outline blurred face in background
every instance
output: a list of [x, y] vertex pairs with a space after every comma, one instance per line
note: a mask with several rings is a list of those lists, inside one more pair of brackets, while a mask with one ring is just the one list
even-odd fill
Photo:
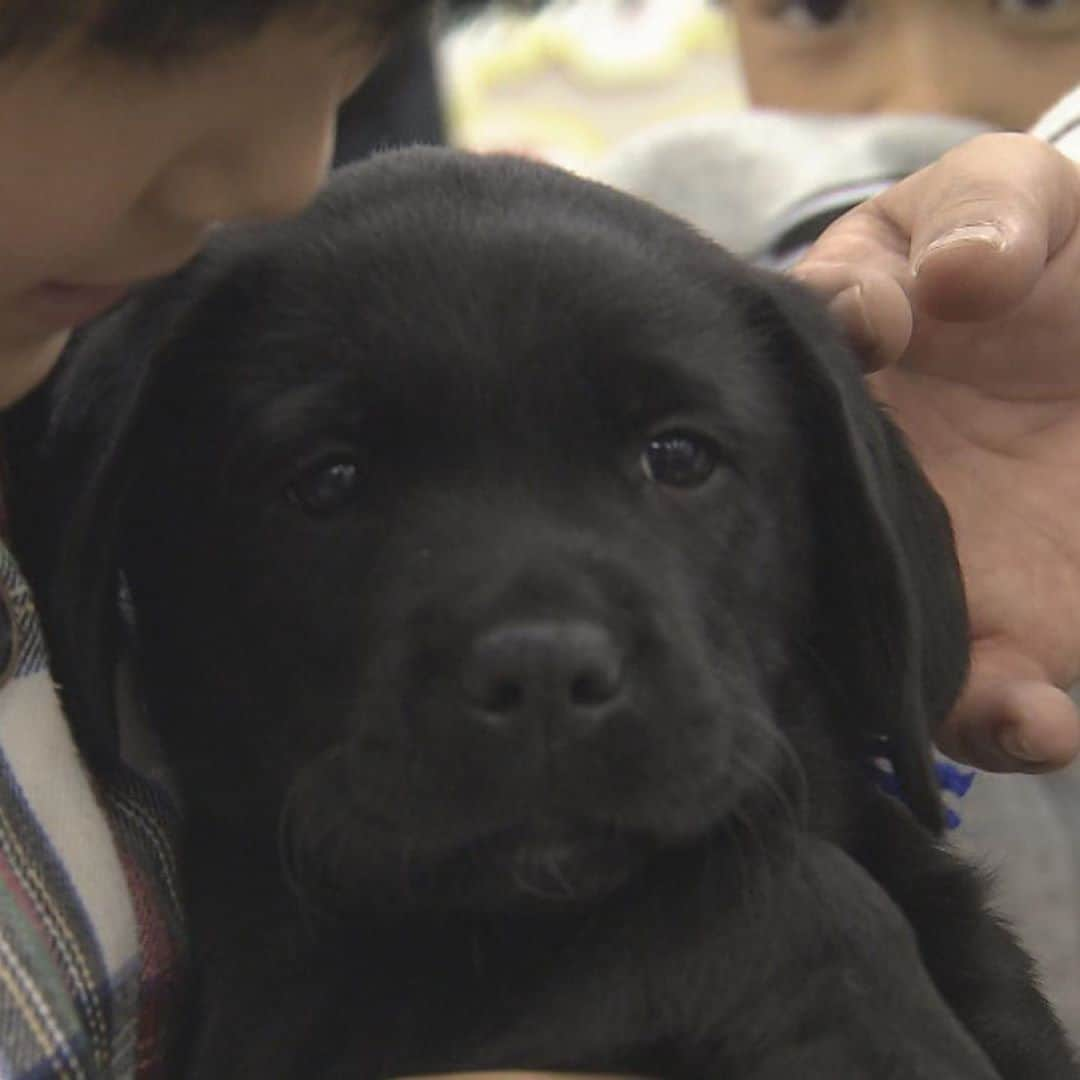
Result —
[[19, 398], [47, 374], [71, 329], [104, 310], [141, 282], [171, 272], [195, 254], [216, 222], [271, 219], [298, 212], [320, 187], [331, 157], [337, 108], [378, 59], [380, 43], [360, 43], [350, 28], [309, 26], [281, 17], [252, 38], [169, 65], [131, 62], [88, 50], [75, 32], [28, 60], [4, 57], [0, 69], [0, 410]]
[[1004, 129], [1022, 130], [1080, 80], [1080, 0], [728, 0], [737, 27], [741, 57], [751, 102], [758, 107], [830, 113], [934, 113], [975, 118]]

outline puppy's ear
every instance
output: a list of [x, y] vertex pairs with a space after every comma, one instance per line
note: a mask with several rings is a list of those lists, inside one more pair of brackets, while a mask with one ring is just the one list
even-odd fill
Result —
[[854, 752], [868, 752], [883, 742], [905, 796], [918, 819], [937, 832], [943, 827], [943, 809], [933, 763], [931, 738], [960, 692], [968, 669], [969, 635], [963, 588], [948, 514], [897, 429], [868, 394], [861, 370], [818, 303], [793, 282], [767, 277], [764, 286], [774, 316], [758, 319], [773, 337], [771, 354], [791, 392], [791, 404], [801, 436], [813, 498], [820, 637], [814, 644]]
[[58, 683], [76, 742], [95, 768], [105, 771], [115, 759], [118, 743], [114, 690], [121, 639], [119, 541], [133, 469], [138, 462], [137, 423], [170, 336], [170, 328], [189, 306], [181, 285], [160, 285], [102, 319], [74, 339], [48, 383], [13, 415], [12, 503], [16, 548], [41, 610], [53, 676]]

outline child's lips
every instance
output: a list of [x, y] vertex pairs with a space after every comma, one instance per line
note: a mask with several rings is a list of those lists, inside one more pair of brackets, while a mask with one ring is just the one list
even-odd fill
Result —
[[28, 297], [34, 313], [59, 329], [74, 327], [101, 314], [122, 300], [133, 287], [129, 284], [107, 285], [91, 285], [63, 282], [47, 282], [32, 290]]

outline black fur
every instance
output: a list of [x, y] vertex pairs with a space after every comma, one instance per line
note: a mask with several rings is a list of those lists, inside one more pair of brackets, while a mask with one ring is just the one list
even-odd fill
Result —
[[[559, 1067], [743, 1080], [1058, 1078], [1078, 1076], [1059, 1026], [1035, 987], [1028, 959], [986, 908], [978, 877], [937, 844], [942, 811], [931, 771], [930, 736], [963, 682], [968, 638], [947, 516], [816, 305], [791, 284], [748, 270], [676, 221], [607, 189], [525, 162], [411, 150], [345, 172], [300, 220], [270, 228], [226, 230], [198, 264], [104, 321], [79, 344], [55, 390], [48, 462], [55, 488], [82, 499], [62, 542], [36, 546], [56, 611], [54, 645], [87, 753], [108, 759], [109, 610], [119, 569], [129, 584], [147, 701], [190, 801], [190, 907], [202, 981], [189, 1073], [196, 1077], [370, 1077], [467, 1067]], [[862, 766], [879, 737], [888, 739], [913, 812], [877, 793]]]

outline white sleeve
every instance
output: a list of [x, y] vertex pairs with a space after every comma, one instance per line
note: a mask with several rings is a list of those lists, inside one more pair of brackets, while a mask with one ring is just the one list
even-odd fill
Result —
[[1073, 160], [1080, 161], [1080, 86], [1078, 86], [1046, 113], [1031, 130], [1032, 134], [1052, 144]]

